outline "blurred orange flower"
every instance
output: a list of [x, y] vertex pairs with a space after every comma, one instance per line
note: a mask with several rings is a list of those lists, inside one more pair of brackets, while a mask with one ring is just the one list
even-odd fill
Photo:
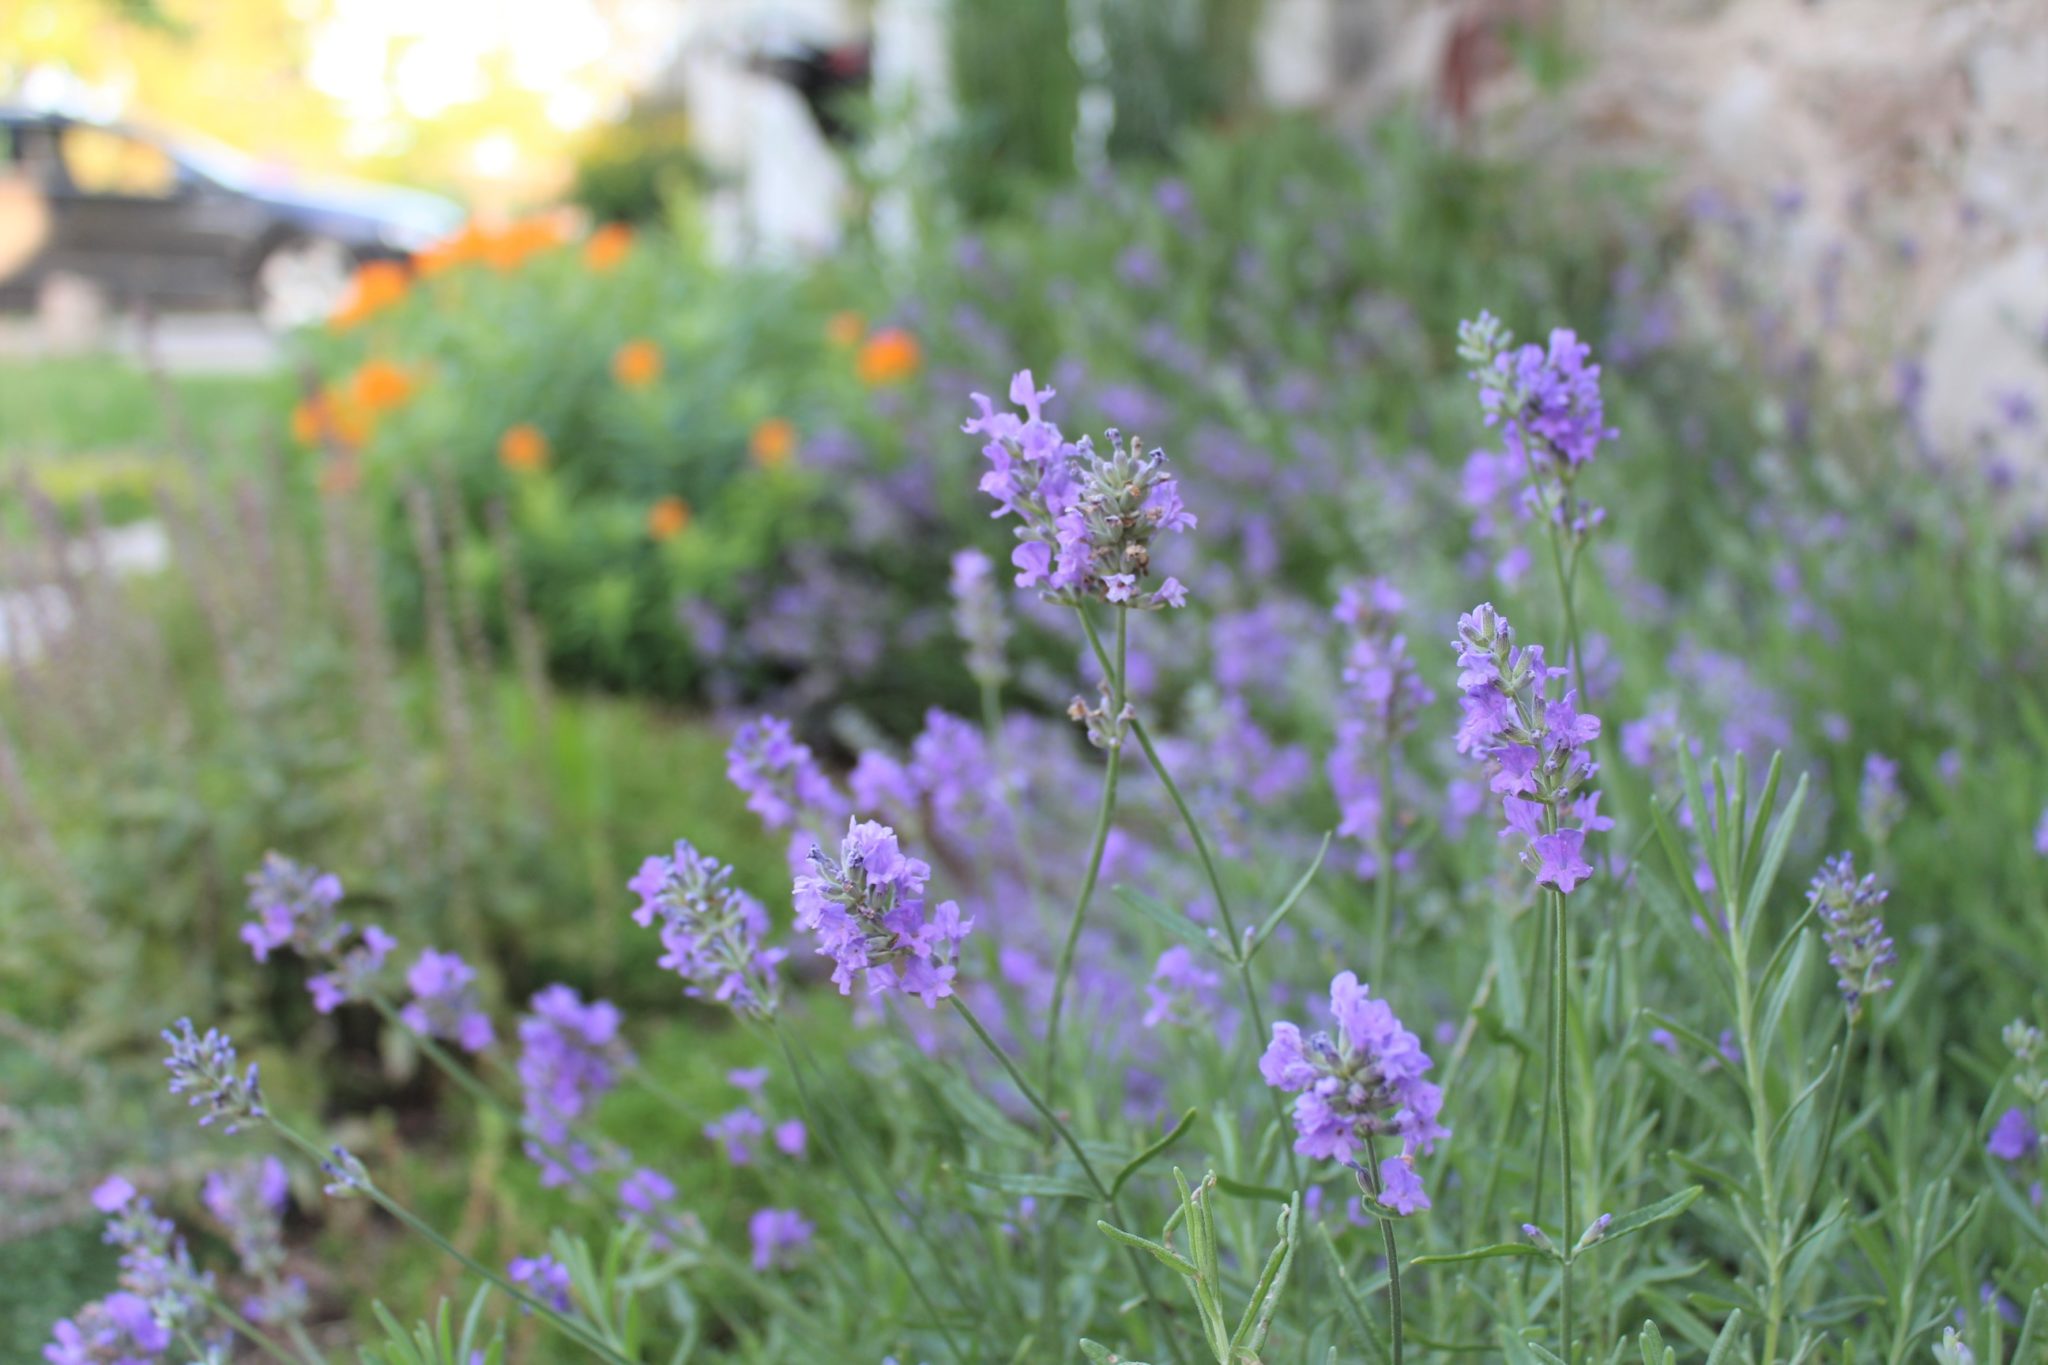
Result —
[[759, 423], [753, 430], [750, 440], [750, 452], [754, 460], [764, 468], [774, 469], [784, 466], [795, 452], [798, 443], [796, 427], [784, 418], [770, 418]]
[[861, 381], [871, 387], [897, 383], [916, 373], [921, 361], [921, 349], [915, 337], [902, 328], [886, 328], [873, 333], [862, 346], [856, 360], [856, 371]]
[[492, 268], [504, 272], [515, 270], [533, 256], [567, 243], [569, 235], [561, 220], [554, 216], [539, 216], [517, 221], [492, 234], [484, 250], [484, 259]]
[[656, 542], [665, 542], [674, 538], [690, 525], [692, 513], [689, 504], [682, 498], [671, 495], [659, 499], [649, 510], [647, 520], [648, 533]]
[[412, 372], [394, 362], [379, 358], [367, 360], [357, 369], [350, 382], [350, 396], [365, 415], [371, 418], [400, 406], [410, 398], [416, 387], [416, 380]]
[[471, 220], [456, 232], [423, 249], [414, 256], [414, 267], [423, 278], [433, 276], [467, 263], [482, 259], [491, 233], [480, 224]]
[[608, 272], [621, 264], [630, 253], [634, 242], [634, 234], [631, 227], [623, 223], [611, 223], [600, 228], [587, 239], [584, 246], [585, 264], [593, 271], [601, 273]]
[[858, 313], [851, 311], [841, 311], [833, 315], [827, 322], [825, 331], [828, 341], [837, 346], [850, 347], [859, 342], [865, 330], [864, 321]]
[[631, 388], [644, 388], [655, 382], [662, 370], [662, 354], [653, 341], [642, 338], [628, 341], [615, 352], [612, 361], [613, 376], [621, 385]]
[[518, 473], [529, 473], [541, 468], [549, 461], [550, 446], [546, 436], [532, 423], [520, 423], [509, 428], [502, 434], [498, 447], [498, 458], [506, 468]]
[[337, 330], [350, 328], [395, 305], [405, 297], [410, 285], [410, 273], [404, 264], [390, 260], [375, 260], [363, 264], [356, 271], [348, 291], [328, 320], [330, 327]]
[[290, 421], [291, 435], [300, 445], [313, 446], [333, 442], [351, 449], [365, 444], [371, 433], [371, 419], [359, 403], [343, 395], [321, 392], [294, 406]]

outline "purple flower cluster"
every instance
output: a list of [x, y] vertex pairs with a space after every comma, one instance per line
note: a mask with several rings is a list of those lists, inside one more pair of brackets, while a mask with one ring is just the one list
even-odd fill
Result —
[[455, 1042], [471, 1054], [489, 1047], [496, 1037], [490, 1017], [480, 1007], [473, 969], [458, 954], [425, 949], [407, 972], [406, 981], [413, 996], [399, 1014], [404, 1023], [419, 1034]]
[[815, 1230], [814, 1225], [795, 1210], [762, 1208], [749, 1219], [749, 1235], [752, 1248], [751, 1266], [758, 1272], [787, 1267], [801, 1250], [809, 1245]]
[[1824, 923], [1823, 933], [1851, 1021], [1858, 1019], [1865, 1000], [1892, 988], [1894, 981], [1885, 972], [1897, 962], [1892, 939], [1887, 935], [1880, 913], [1888, 894], [1871, 874], [1857, 878], [1853, 856], [1846, 852], [1825, 860], [1809, 885], [1809, 905]]
[[1586, 832], [1611, 828], [1612, 821], [1597, 814], [1598, 793], [1582, 790], [1597, 770], [1588, 750], [1601, 731], [1599, 718], [1578, 711], [1574, 691], [1551, 696], [1570, 670], [1548, 666], [1540, 645], [1515, 646], [1512, 626], [1488, 603], [1460, 617], [1457, 648], [1463, 718], [1457, 737], [1457, 750], [1486, 760], [1491, 791], [1501, 797], [1507, 825], [1502, 835], [1526, 839], [1522, 861], [1534, 870], [1537, 882], [1567, 894], [1594, 871], [1583, 855]]
[[967, 844], [994, 825], [1001, 813], [1002, 781], [982, 728], [934, 707], [926, 713], [924, 728], [913, 742], [906, 762], [878, 750], [864, 751], [848, 780], [856, 808], [886, 813], [900, 822], [918, 818], [926, 828]]
[[1161, 952], [1146, 990], [1149, 1003], [1141, 1022], [1146, 1029], [1156, 1028], [1162, 1023], [1186, 1026], [1214, 1016], [1219, 1008], [1220, 974], [1204, 967], [1188, 945], [1174, 945]]
[[134, 1293], [117, 1292], [80, 1310], [74, 1318], [60, 1320], [53, 1328], [54, 1341], [43, 1349], [43, 1359], [50, 1365], [158, 1365], [174, 1339], [170, 1327], [159, 1322], [149, 1302]]
[[770, 926], [767, 911], [758, 901], [732, 885], [732, 869], [695, 849], [688, 841], [678, 840], [670, 856], [648, 857], [627, 887], [642, 899], [632, 918], [645, 928], [659, 919], [664, 955], [658, 964], [681, 975], [692, 998], [707, 995], [745, 1015], [772, 1014], [780, 995], [775, 969], [787, 951], [763, 946]]
[[1469, 364], [1487, 426], [1499, 426], [1506, 451], [1528, 482], [1526, 496], [1534, 505], [1533, 510], [1562, 526], [1576, 540], [1583, 540], [1605, 516], [1601, 509], [1584, 506], [1576, 500], [1571, 487], [1580, 469], [1592, 460], [1599, 446], [1618, 434], [1605, 424], [1599, 365], [1590, 364], [1590, 348], [1567, 329], [1552, 330], [1547, 348], [1532, 343], [1514, 347], [1512, 336], [1488, 313], [1459, 327], [1459, 355]]
[[699, 1231], [693, 1217], [680, 1211], [676, 1204], [677, 1190], [673, 1182], [658, 1171], [645, 1167], [635, 1169], [622, 1179], [617, 1190], [620, 1207], [620, 1221], [628, 1226], [642, 1228], [648, 1233], [650, 1244], [658, 1250], [669, 1250], [682, 1238], [695, 1235]]
[[789, 721], [772, 716], [764, 716], [740, 725], [727, 752], [727, 778], [747, 796], [747, 805], [769, 828], [780, 828], [795, 822], [803, 812], [836, 808], [843, 804], [809, 748], [795, 738]]
[[1883, 848], [1905, 814], [1905, 800], [1899, 785], [1899, 771], [1897, 762], [1880, 753], [1872, 752], [1865, 757], [1859, 789], [1858, 816], [1865, 835], [1873, 845]]
[[558, 1312], [567, 1313], [571, 1307], [571, 1278], [569, 1270], [547, 1254], [533, 1258], [519, 1257], [509, 1261], [506, 1277], [533, 1297]]
[[1182, 606], [1186, 589], [1170, 576], [1148, 593], [1142, 587], [1152, 571], [1152, 545], [1160, 531], [1182, 532], [1196, 525], [1160, 450], [1146, 451], [1135, 436], [1126, 445], [1114, 429], [1107, 434], [1108, 454], [1097, 453], [1089, 437], [1070, 443], [1043, 415], [1043, 404], [1054, 396], [1053, 389], [1037, 389], [1029, 370], [1014, 375], [1008, 396], [1026, 415], [997, 411], [986, 394], [970, 395], [980, 410], [962, 429], [988, 438], [983, 450], [991, 465], [979, 487], [998, 501], [996, 516], [1015, 515], [1019, 543], [1012, 555], [1017, 587], [1037, 587], [1048, 600], [1071, 604], [1095, 600], [1145, 609]]
[[157, 1215], [149, 1199], [139, 1195], [127, 1180], [116, 1175], [101, 1184], [93, 1193], [94, 1206], [108, 1218], [103, 1241], [119, 1249], [120, 1287], [152, 1304], [159, 1320], [174, 1324], [189, 1321], [198, 1311], [200, 1297], [212, 1290], [213, 1276], [196, 1270], [184, 1239], [171, 1221]]
[[928, 863], [902, 853], [894, 830], [877, 823], [851, 821], [836, 858], [814, 846], [809, 856], [812, 871], [795, 879], [793, 890], [797, 926], [816, 935], [817, 953], [835, 959], [832, 977], [843, 995], [851, 993], [855, 978], [865, 973], [871, 996], [896, 991], [920, 997], [929, 1008], [953, 993], [954, 955], [973, 925], [949, 899], [928, 913], [924, 893], [931, 872]]
[[289, 1192], [287, 1172], [281, 1161], [272, 1155], [209, 1173], [202, 1186], [202, 1202], [229, 1239], [245, 1274], [260, 1280], [272, 1278], [283, 1268], [285, 1257], [282, 1228]]
[[327, 970], [308, 976], [306, 985], [318, 1013], [329, 1014], [342, 1004], [362, 997], [372, 988], [397, 940], [374, 923], [362, 929], [358, 943], [346, 946], [355, 929], [335, 913], [344, 893], [340, 878], [273, 853], [266, 854], [263, 865], [246, 879], [250, 889], [248, 905], [254, 917], [240, 932], [258, 962], [265, 962], [273, 950], [289, 946], [310, 961], [325, 964]]
[[534, 994], [531, 1013], [520, 1018], [517, 1029], [521, 1052], [517, 1068], [524, 1106], [525, 1153], [541, 1168], [543, 1187], [556, 1187], [596, 1168], [597, 1161], [586, 1145], [574, 1138], [573, 1125], [616, 1085], [621, 1072], [632, 1059], [620, 1035], [621, 1011], [604, 999], [585, 1003], [572, 987], [555, 983]]
[[968, 548], [954, 553], [951, 562], [950, 590], [954, 603], [953, 618], [956, 630], [966, 647], [966, 663], [970, 674], [981, 686], [999, 686], [1008, 676], [1006, 647], [1010, 629], [994, 584], [994, 563], [978, 549]]
[[1377, 1174], [1383, 1203], [1403, 1215], [1431, 1206], [1412, 1160], [1450, 1132], [1439, 1123], [1442, 1090], [1425, 1078], [1433, 1063], [1385, 1000], [1374, 999], [1352, 972], [1342, 972], [1331, 981], [1329, 1006], [1336, 1033], [1320, 1030], [1305, 1037], [1296, 1025], [1285, 1021], [1274, 1023], [1271, 1041], [1259, 1064], [1267, 1085], [1296, 1094], [1293, 1116], [1298, 1136], [1294, 1149], [1306, 1156], [1352, 1162], [1355, 1150], [1388, 1133], [1401, 1138], [1402, 1152], [1381, 1162]]
[[[1376, 579], [1345, 587], [1331, 615], [1347, 633], [1342, 674], [1344, 684], [1334, 746], [1326, 761], [1326, 773], [1339, 807], [1338, 834], [1376, 850], [1388, 803], [1395, 795], [1382, 790], [1380, 763], [1415, 726], [1417, 714], [1435, 700], [1435, 693], [1425, 684], [1399, 627], [1406, 600], [1387, 580]], [[1361, 876], [1379, 876], [1376, 851], [1368, 851], [1358, 862]]]
[[266, 1117], [256, 1063], [241, 1068], [231, 1038], [214, 1028], [200, 1036], [189, 1019], [180, 1019], [173, 1029], [163, 1031], [161, 1036], [171, 1047], [165, 1064], [171, 1075], [169, 1089], [172, 1094], [190, 1094], [189, 1105], [206, 1109], [199, 1121], [202, 1127], [224, 1118], [224, 1131], [233, 1134], [245, 1123], [258, 1122]]

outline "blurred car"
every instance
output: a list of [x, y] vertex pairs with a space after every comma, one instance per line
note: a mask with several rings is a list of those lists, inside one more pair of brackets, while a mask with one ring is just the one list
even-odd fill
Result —
[[343, 295], [354, 268], [363, 261], [404, 257], [457, 229], [464, 215], [453, 202], [422, 192], [358, 182], [307, 180], [205, 140], [48, 112], [0, 107], [0, 191], [0, 213], [14, 221], [0, 227], [0, 239], [17, 244], [0, 257], [0, 303], [25, 303], [55, 273], [84, 277], [107, 291], [116, 305], [166, 307], [252, 307], [267, 324], [282, 328], [323, 317]]

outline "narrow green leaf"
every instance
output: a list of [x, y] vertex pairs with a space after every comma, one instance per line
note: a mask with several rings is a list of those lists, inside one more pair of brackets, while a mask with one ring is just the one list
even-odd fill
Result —
[[1431, 1254], [1414, 1258], [1408, 1263], [1412, 1267], [1450, 1264], [1504, 1257], [1522, 1257], [1555, 1261], [1560, 1259], [1555, 1251], [1524, 1242], [1494, 1244], [1462, 1252]]
[[1654, 1321], [1646, 1320], [1639, 1336], [1639, 1343], [1643, 1365], [1666, 1365], [1668, 1349], [1665, 1345], [1661, 1331]]
[[1614, 1218], [1598, 1245], [1604, 1245], [1679, 1216], [1703, 1195], [1704, 1187], [1694, 1184], [1666, 1198]]
[[1141, 1151], [1122, 1166], [1110, 1185], [1109, 1198], [1113, 1201], [1121, 1191], [1126, 1182], [1149, 1162], [1173, 1145], [1190, 1127], [1198, 1115], [1198, 1110], [1192, 1107], [1187, 1109], [1172, 1129], [1155, 1142]]
[[1217, 1190], [1236, 1198], [1286, 1204], [1292, 1197], [1291, 1192], [1282, 1189], [1239, 1181], [1226, 1176], [1218, 1175], [1214, 1177]]
[[1225, 960], [1234, 962], [1233, 946], [1227, 946], [1220, 935], [1213, 935], [1184, 912], [1157, 899], [1120, 884], [1111, 890], [1124, 907], [1173, 936]]
[[1739, 1307], [1731, 1312], [1707, 1357], [1706, 1365], [1729, 1365], [1738, 1358], [1742, 1333], [1742, 1312]]
[[1774, 821], [1755, 872], [1747, 888], [1743, 917], [1745, 927], [1755, 923], [1764, 901], [1775, 881], [1806, 798], [1809, 778], [1802, 774], [1783, 810]]
[[1244, 952], [1245, 960], [1249, 961], [1259, 950], [1271, 934], [1304, 894], [1323, 864], [1334, 833], [1328, 830], [1324, 835], [1317, 852], [1309, 867], [1294, 884], [1270, 914], [1261, 922]]
[[1148, 1253], [1178, 1273], [1190, 1278], [1196, 1277], [1199, 1272], [1195, 1264], [1161, 1244], [1128, 1232], [1102, 1220], [1098, 1220], [1097, 1225], [1099, 1231], [1112, 1240]]

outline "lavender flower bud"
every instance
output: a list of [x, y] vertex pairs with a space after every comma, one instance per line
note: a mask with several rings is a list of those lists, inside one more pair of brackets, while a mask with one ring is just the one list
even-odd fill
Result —
[[775, 969], [787, 951], [762, 944], [769, 928], [768, 914], [758, 901], [731, 885], [731, 868], [696, 850], [688, 841], [677, 840], [670, 857], [649, 857], [628, 887], [642, 899], [632, 918], [644, 927], [660, 919], [664, 954], [658, 965], [677, 972], [686, 983], [686, 995], [707, 996], [745, 1015], [762, 1016], [774, 1013], [780, 997]]
[[331, 1148], [331, 1158], [321, 1163], [321, 1171], [329, 1179], [322, 1189], [329, 1197], [347, 1198], [371, 1189], [371, 1182], [367, 1171], [362, 1162], [345, 1148], [337, 1144]]
[[1905, 800], [1899, 786], [1897, 762], [1882, 754], [1874, 752], [1866, 756], [1859, 791], [1859, 820], [1866, 837], [1875, 846], [1883, 848], [1904, 816]]
[[1577, 1255], [1603, 1240], [1613, 1220], [1612, 1213], [1602, 1213], [1585, 1229], [1575, 1246], [1573, 1254]]
[[190, 1105], [207, 1109], [200, 1121], [201, 1127], [225, 1118], [224, 1132], [236, 1133], [243, 1123], [260, 1121], [267, 1116], [258, 1081], [258, 1066], [253, 1063], [240, 1070], [232, 1040], [215, 1028], [198, 1035], [189, 1019], [180, 1019], [173, 1030], [165, 1030], [161, 1035], [171, 1048], [165, 1063], [171, 1074], [170, 1093], [190, 1093]]
[[1809, 904], [1824, 924], [1823, 934], [1851, 1022], [1859, 1019], [1865, 999], [1890, 989], [1894, 983], [1885, 971], [1897, 962], [1896, 954], [1879, 913], [1889, 893], [1879, 886], [1873, 874], [1857, 878], [1852, 854], [1844, 853], [1825, 861], [1809, 886]]

